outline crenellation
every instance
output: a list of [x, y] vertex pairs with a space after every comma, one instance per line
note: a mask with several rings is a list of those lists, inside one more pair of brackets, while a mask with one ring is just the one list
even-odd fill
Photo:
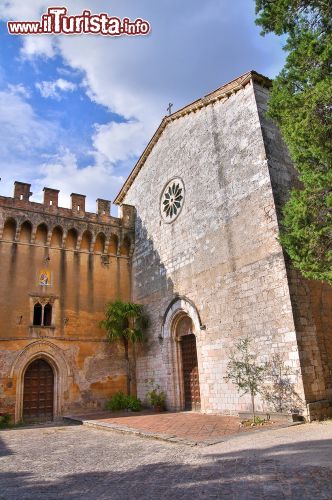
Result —
[[80, 216], [84, 217], [85, 215], [85, 201], [86, 197], [87, 196], [79, 194], [73, 193], [70, 195], [71, 199], [71, 208], [72, 212], [78, 216]]
[[14, 186], [14, 199], [17, 200], [25, 202], [25, 201], [29, 201], [29, 197], [33, 194], [30, 190], [31, 186], [31, 184], [15, 181]]
[[[17, 182], [15, 185], [16, 193], [14, 198], [0, 196], [0, 239], [5, 234], [5, 238], [18, 243], [24, 243], [20, 237], [22, 225], [31, 224], [31, 235], [28, 239], [30, 244], [45, 246], [51, 248], [52, 246], [54, 232], [62, 231], [61, 244], [57, 242], [56, 247], [60, 247], [66, 250], [103, 253], [107, 254], [110, 243], [116, 241], [116, 249], [112, 248], [112, 253], [121, 254], [120, 246], [127, 245], [131, 249], [122, 251], [122, 256], [130, 256], [133, 251], [133, 231], [135, 220], [134, 207], [124, 207], [122, 216], [118, 218], [110, 215], [111, 201], [98, 199], [98, 209], [97, 214], [85, 212], [85, 196], [72, 193], [72, 208], [68, 209], [58, 206], [58, 198], [59, 190], [44, 187], [44, 203], [31, 202], [28, 198], [31, 185]], [[67, 235], [70, 231], [75, 231], [75, 238], [76, 242], [74, 248], [66, 248]], [[87, 232], [91, 233], [91, 240], [88, 246], [81, 247], [83, 235]], [[45, 241], [36, 238], [38, 230], [43, 224], [46, 229]], [[20, 200], [22, 193], [25, 198]], [[102, 244], [100, 238], [104, 239]]]
[[58, 208], [58, 200], [59, 190], [45, 187], [43, 188], [44, 196], [44, 205], [48, 206], [49, 207]]
[[[21, 357], [25, 364], [22, 369], [30, 365], [36, 352], [47, 362], [53, 363], [59, 377], [55, 377], [53, 417], [57, 418], [73, 407], [102, 407], [107, 399], [118, 390], [126, 390], [126, 368], [117, 346], [110, 346], [106, 340], [106, 335], [99, 325], [103, 318], [106, 303], [115, 299], [130, 300], [131, 290], [130, 261], [134, 244], [134, 233], [133, 220], [117, 218], [110, 215], [110, 202], [104, 199], [100, 205], [105, 209], [95, 214], [85, 211], [85, 196], [73, 194], [71, 209], [58, 206], [58, 190], [44, 187], [44, 201], [40, 203], [30, 201], [30, 184], [15, 183], [15, 198], [0, 197], [0, 320], [1, 324], [0, 345], [0, 408], [11, 413], [16, 422], [25, 417], [22, 390], [24, 384], [24, 371], [15, 368], [15, 356]], [[2, 359], [11, 360], [7, 369]], [[103, 362], [112, 359], [112, 369], [108, 370], [110, 363]], [[67, 366], [73, 372], [69, 377]]]

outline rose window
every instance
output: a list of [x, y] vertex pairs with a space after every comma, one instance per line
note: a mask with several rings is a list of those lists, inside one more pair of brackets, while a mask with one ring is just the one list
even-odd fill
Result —
[[161, 201], [161, 206], [160, 208], [162, 217], [165, 222], [171, 222], [177, 218], [181, 211], [183, 205], [184, 199], [184, 188], [183, 181], [178, 178], [171, 180], [165, 187], [162, 194]]

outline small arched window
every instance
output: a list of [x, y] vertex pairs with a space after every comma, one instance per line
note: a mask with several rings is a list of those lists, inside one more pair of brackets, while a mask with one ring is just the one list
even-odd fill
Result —
[[47, 303], [44, 307], [44, 312], [43, 325], [46, 326], [51, 326], [52, 322], [52, 305], [49, 303]]
[[33, 324], [35, 326], [41, 326], [42, 324], [42, 315], [43, 311], [42, 306], [39, 302], [34, 305]]

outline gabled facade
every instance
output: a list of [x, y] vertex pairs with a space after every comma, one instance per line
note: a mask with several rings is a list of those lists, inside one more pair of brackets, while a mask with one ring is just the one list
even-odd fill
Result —
[[199, 408], [205, 412], [235, 413], [250, 408], [250, 400], [240, 396], [235, 387], [224, 379], [229, 353], [236, 339], [248, 336], [254, 338], [261, 362], [266, 361], [274, 354], [279, 354], [292, 370], [295, 387], [303, 402], [302, 411], [311, 418], [331, 413], [332, 386], [332, 289], [327, 285], [302, 279], [291, 267], [278, 241], [281, 207], [296, 181], [296, 174], [278, 130], [265, 116], [270, 81], [254, 72], [249, 72], [170, 116], [165, 118], [117, 197], [116, 202], [134, 205], [137, 211], [135, 245], [133, 260], [133, 299], [146, 305], [152, 321], [149, 346], [137, 361], [138, 396], [144, 396], [144, 379], [153, 378], [166, 390], [169, 407], [174, 409]]

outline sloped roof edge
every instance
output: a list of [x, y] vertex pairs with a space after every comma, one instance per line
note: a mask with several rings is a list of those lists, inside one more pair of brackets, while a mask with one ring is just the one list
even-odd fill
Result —
[[159, 126], [129, 175], [114, 201], [114, 203], [118, 205], [122, 203], [125, 196], [155, 145], [158, 141], [167, 125], [173, 121], [182, 117], [192, 112], [194, 112], [219, 100], [226, 99], [231, 95], [244, 88], [249, 82], [254, 81], [264, 86], [270, 87], [272, 85], [272, 81], [267, 77], [251, 70], [224, 85], [216, 90], [189, 104], [168, 116], [165, 116], [162, 120]]

